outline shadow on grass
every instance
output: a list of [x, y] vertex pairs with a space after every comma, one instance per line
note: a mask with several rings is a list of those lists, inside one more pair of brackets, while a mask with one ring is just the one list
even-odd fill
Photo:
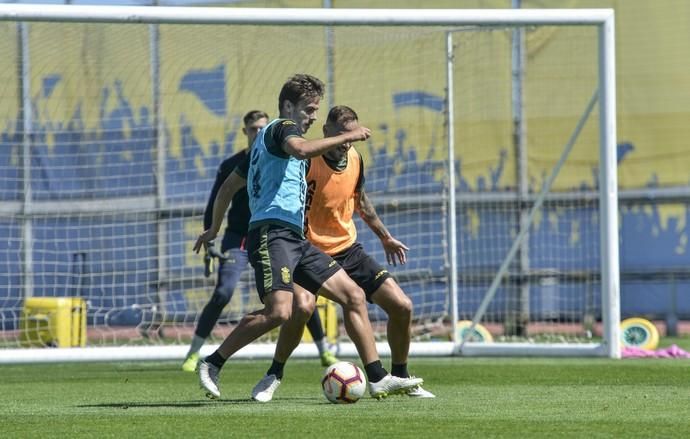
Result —
[[[265, 404], [246, 398], [244, 399], [201, 400], [182, 401], [172, 402], [128, 402], [130, 401], [107, 403], [78, 405], [75, 407], [84, 408], [114, 408], [118, 409], [141, 408], [181, 408], [208, 407], [222, 405], [235, 405], [254, 404], [261, 405]], [[309, 403], [313, 403], [315, 399], [306, 397], [302, 398], [294, 397], [292, 398], [280, 398], [280, 401], [287, 401]]]

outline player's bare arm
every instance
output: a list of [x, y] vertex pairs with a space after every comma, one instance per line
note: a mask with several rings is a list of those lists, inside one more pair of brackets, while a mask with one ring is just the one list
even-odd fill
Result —
[[312, 140], [307, 140], [301, 137], [294, 136], [287, 138], [283, 144], [283, 150], [294, 157], [302, 160], [307, 159], [321, 155], [331, 149], [347, 143], [351, 143], [368, 139], [371, 135], [370, 129], [361, 126], [351, 131], [345, 132], [337, 136], [323, 138]]
[[193, 250], [197, 253], [211, 241], [216, 237], [221, 227], [224, 216], [234, 196], [238, 191], [246, 186], [246, 179], [240, 175], [234, 170], [223, 183], [219, 189], [214, 201], [213, 210], [213, 217], [211, 227], [200, 234], [195, 243]]
[[396, 266], [398, 261], [401, 265], [406, 263], [406, 252], [410, 249], [400, 241], [394, 238], [387, 229], [377, 214], [373, 204], [368, 197], [363, 188], [355, 194], [355, 209], [363, 220], [368, 226], [380, 239], [385, 252], [388, 264]]

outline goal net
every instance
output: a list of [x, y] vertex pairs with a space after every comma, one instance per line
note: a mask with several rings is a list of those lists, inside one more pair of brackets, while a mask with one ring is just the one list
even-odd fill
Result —
[[[374, 133], [370, 141], [356, 145], [365, 162], [366, 190], [391, 233], [410, 247], [409, 263], [390, 270], [414, 304], [412, 355], [530, 354], [597, 355], [617, 356], [618, 295], [613, 57], [612, 11], [585, 10], [570, 14], [548, 11], [374, 11], [266, 10], [0, 5], [0, 53], [11, 67], [0, 72], [0, 115], [3, 121], [0, 154], [0, 234], [0, 362], [87, 359], [181, 358], [193, 334], [195, 322], [214, 289], [215, 275], [205, 278], [203, 258], [191, 252], [218, 165], [223, 159], [247, 146], [240, 121], [244, 113], [257, 108], [277, 117], [277, 95], [284, 80], [301, 71], [323, 78], [328, 87], [317, 122], [306, 137], [318, 137], [329, 105], [349, 105]], [[218, 344], [244, 314], [261, 307], [248, 268], [208, 342]], [[360, 241], [383, 264], [386, 259], [377, 238], [357, 219]], [[386, 315], [372, 304], [370, 313], [382, 353], [386, 354]], [[240, 351], [251, 356], [271, 356], [275, 333]], [[342, 330], [341, 355], [356, 354]]]

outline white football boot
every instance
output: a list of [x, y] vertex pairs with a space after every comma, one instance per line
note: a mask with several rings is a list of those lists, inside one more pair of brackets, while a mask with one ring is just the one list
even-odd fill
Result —
[[374, 398], [379, 399], [387, 397], [388, 395], [399, 394], [406, 394], [411, 389], [422, 384], [424, 379], [411, 377], [409, 378], [401, 378], [387, 374], [384, 378], [377, 382], [369, 382], [369, 389], [370, 395]]
[[206, 362], [204, 359], [198, 362], [198, 368], [200, 385], [206, 392], [206, 396], [211, 399], [216, 399], [220, 398], [220, 392], [218, 386], [219, 375], [220, 369], [214, 365]]
[[253, 400], [261, 402], [268, 402], [272, 400], [274, 393], [281, 383], [281, 381], [275, 375], [271, 374], [272, 375], [265, 375], [255, 386], [252, 391], [251, 395]]
[[414, 387], [407, 392], [407, 395], [414, 398], [435, 398], [436, 396], [432, 393], [422, 388], [421, 385], [419, 385]]

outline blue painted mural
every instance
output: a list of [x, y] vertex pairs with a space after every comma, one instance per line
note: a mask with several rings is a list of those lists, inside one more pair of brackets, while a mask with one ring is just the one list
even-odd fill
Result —
[[[87, 125], [80, 105], [76, 106], [69, 121], [54, 120], [39, 111], [42, 100], [49, 100], [63, 78], [58, 74], [48, 74], [41, 79], [42, 87], [32, 99], [35, 110], [31, 140], [31, 185], [35, 202], [156, 196], [156, 143], [153, 109], [147, 106], [133, 107], [123, 83], [117, 80], [101, 88], [98, 125]], [[43, 216], [34, 220], [34, 282], [37, 296], [79, 295], [90, 299], [93, 322], [132, 323], [132, 318], [122, 317], [120, 311], [136, 306], [161, 302], [157, 255], [158, 235], [155, 216], [150, 212], [129, 214], [113, 212], [103, 215]], [[212, 114], [229, 122], [222, 138], [203, 146], [192, 122], [183, 112], [177, 121], [164, 120], [165, 130], [178, 130], [181, 154], [167, 153], [165, 167], [166, 208], [172, 211], [190, 203], [203, 208], [218, 162], [237, 149], [235, 143], [241, 114], [228, 109], [225, 65], [205, 69], [191, 69], [182, 75], [176, 93], [190, 93]], [[367, 190], [374, 200], [380, 195], [441, 195], [447, 190], [443, 178], [446, 161], [434, 158], [444, 149], [441, 124], [432, 130], [429, 145], [411, 145], [406, 128], [390, 121], [380, 121], [376, 138], [361, 147], [366, 156]], [[447, 311], [447, 245], [445, 215], [440, 204], [409, 210], [379, 209], [390, 230], [412, 248], [409, 264], [399, 271], [403, 288], [414, 298], [417, 315], [440, 315]], [[558, 273], [599, 271], [599, 229], [594, 207], [547, 207], [532, 228], [529, 241], [530, 268]], [[662, 216], [659, 206], [653, 203], [621, 209], [621, 263], [623, 271], [662, 271], [690, 265], [690, 256], [686, 250], [689, 211], [683, 206], [683, 218]], [[496, 271], [517, 232], [517, 214], [485, 207], [460, 210], [458, 217], [460, 273]], [[7, 269], [0, 276], [0, 310], [4, 329], [12, 329], [12, 317], [22, 302], [21, 221], [3, 218], [0, 227], [0, 264]], [[530, 306], [535, 318], [566, 311], [579, 316], [585, 308], [598, 314], [599, 303], [595, 277], [585, 283], [566, 281], [550, 285], [532, 284]], [[22, 132], [19, 117], [0, 132], [0, 200], [22, 201]], [[623, 314], [663, 314], [668, 312], [669, 290], [686, 288], [687, 281], [654, 280], [623, 283]], [[190, 264], [188, 256], [192, 237], [188, 231], [190, 218], [180, 215], [167, 221], [166, 277], [202, 277], [201, 264]], [[463, 156], [456, 159], [458, 193], [485, 193], [508, 192], [510, 188], [501, 186], [510, 154], [504, 149], [473, 182], [463, 173]], [[417, 108], [440, 115], [444, 104], [441, 96], [417, 90], [406, 90], [392, 95], [393, 109]], [[466, 317], [473, 312], [491, 279], [461, 284], [461, 314]], [[188, 312], [183, 286], [168, 291], [163, 309], [174, 314]], [[505, 314], [510, 286], [502, 287], [489, 311], [498, 316]], [[360, 223], [360, 236], [368, 250], [381, 259], [377, 238]], [[618, 145], [618, 164], [636, 151], [631, 140]], [[596, 168], [591, 173], [574, 191], [596, 188]], [[690, 317], [690, 298], [685, 298], [673, 306]], [[538, 190], [542, 182], [531, 181], [533, 192]], [[392, 136], [396, 144], [386, 143]]]

